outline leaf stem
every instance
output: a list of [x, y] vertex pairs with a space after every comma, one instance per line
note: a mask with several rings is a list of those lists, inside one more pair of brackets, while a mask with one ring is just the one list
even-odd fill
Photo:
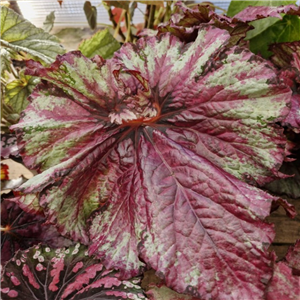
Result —
[[[114, 19], [114, 16], [110, 7], [106, 10], [108, 11], [109, 18], [113, 25], [113, 28], [118, 31], [115, 31], [115, 33], [118, 32], [118, 33], [121, 37], [124, 42], [125, 38], [125, 37], [123, 33], [118, 25]], [[115, 37], [115, 34], [114, 35]]]
[[12, 73], [16, 79], [19, 79], [19, 73], [18, 72], [13, 65], [13, 63], [10, 64], [10, 69]]
[[126, 14], [127, 26], [127, 33], [125, 42], [127, 42], [131, 41], [131, 18], [129, 10]]
[[154, 21], [155, 12], [156, 8], [156, 5], [150, 5], [150, 12], [148, 26], [147, 28], [153, 29]]
[[126, 39], [120, 27], [121, 21], [123, 18], [126, 12], [127, 11], [123, 10], [119, 20], [117, 24], [117, 26], [114, 33], [114, 34], [115, 39], [118, 33], [122, 38], [124, 42]]

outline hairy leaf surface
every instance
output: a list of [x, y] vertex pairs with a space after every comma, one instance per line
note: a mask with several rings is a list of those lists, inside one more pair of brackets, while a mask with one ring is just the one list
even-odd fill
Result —
[[3, 46], [18, 52], [25, 52], [35, 57], [37, 57], [46, 63], [52, 63], [57, 55], [65, 52], [63, 48], [60, 46], [58, 41], [56, 37], [52, 36], [41, 29], [36, 27], [21, 16], [10, 9], [1, 5], [1, 46]]
[[[230, 36], [226, 31], [202, 24], [195, 42], [186, 44], [169, 34], [139, 40], [136, 45], [126, 44], [107, 62], [99, 56], [90, 61], [77, 51], [59, 57], [49, 69], [35, 62], [29, 62], [27, 73], [45, 79], [31, 95], [32, 102], [25, 111], [19, 124], [12, 127], [17, 132], [20, 150], [26, 165], [41, 172], [24, 184], [19, 190], [25, 193], [40, 193], [40, 203], [44, 208], [49, 221], [57, 224], [60, 232], [84, 243], [90, 243], [89, 251], [98, 255], [108, 269], [119, 268], [122, 277], [130, 278], [141, 273], [146, 266], [155, 269], [168, 285], [179, 292], [191, 293], [207, 299], [211, 297], [227, 297], [234, 287], [238, 292], [231, 299], [261, 298], [265, 284], [271, 277], [270, 259], [266, 249], [273, 239], [273, 228], [262, 221], [269, 213], [273, 197], [246, 183], [263, 184], [280, 175], [278, 171], [285, 154], [285, 139], [281, 130], [271, 124], [284, 118], [288, 111], [291, 91], [277, 79], [274, 70], [262, 59], [243, 48], [226, 48]], [[86, 226], [89, 217], [90, 229]]]
[[58, 299], [62, 300], [71, 299], [90, 299], [97, 300], [120, 299], [137, 300], [146, 299], [140, 286], [139, 285], [140, 279], [136, 278], [129, 280], [121, 280], [119, 272], [112, 270], [106, 270], [99, 260], [88, 256], [87, 249], [79, 244], [68, 248], [53, 249], [49, 247], [38, 245], [24, 251], [19, 251], [14, 257], [5, 267], [3, 271], [3, 277], [1, 287], [1, 295], [3, 300], [10, 299], [26, 300], [31, 299], [44, 299], [53, 300]]

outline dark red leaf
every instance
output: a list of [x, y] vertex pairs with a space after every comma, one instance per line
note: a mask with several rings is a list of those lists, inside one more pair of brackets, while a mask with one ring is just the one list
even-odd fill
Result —
[[[60, 236], [54, 226], [44, 224], [45, 220], [44, 216], [24, 212], [18, 205], [8, 200], [4, 200], [2, 196], [1, 207], [1, 262], [2, 264], [12, 258], [16, 251], [20, 249], [23, 250], [36, 244], [41, 243], [54, 247], [70, 246], [72, 242]], [[7, 195], [4, 197], [8, 197], [11, 195]]]
[[135, 278], [128, 280], [121, 280], [119, 272], [111, 270], [106, 270], [99, 260], [88, 256], [87, 249], [79, 244], [68, 248], [54, 249], [44, 246], [38, 245], [24, 251], [18, 251], [12, 260], [7, 263], [2, 272], [1, 293], [2, 300], [10, 299], [25, 300], [31, 299], [42, 300], [54, 300], [58, 299], [62, 300], [73, 299], [81, 300], [86, 299], [101, 300], [130, 299], [135, 300], [146, 299], [140, 286], [139, 287], [140, 278]]

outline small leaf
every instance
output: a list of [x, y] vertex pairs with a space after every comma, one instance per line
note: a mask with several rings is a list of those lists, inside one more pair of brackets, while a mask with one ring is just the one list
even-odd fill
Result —
[[95, 6], [92, 6], [90, 1], [86, 1], [84, 4], [84, 12], [87, 19], [89, 25], [92, 30], [94, 30], [96, 28], [97, 24], [97, 10]]
[[289, 1], [275, 0], [268, 0], [262, 1], [258, 0], [254, 1], [246, 1], [236, 0], [232, 0], [230, 3], [230, 4], [227, 11], [227, 15], [230, 17], [232, 17], [239, 13], [241, 11], [250, 6], [265, 6], [263, 7], [270, 6], [278, 6], [283, 5], [294, 4], [297, 2], [294, 0]]
[[3, 277], [1, 285], [1, 295], [3, 300], [12, 299], [24, 300], [33, 299], [46, 299], [51, 300], [58, 299], [63, 300], [68, 299], [79, 300], [86, 299], [109, 300], [120, 299], [145, 300], [146, 298], [139, 284], [141, 279], [135, 278], [128, 280], [122, 280], [118, 271], [110, 270], [106, 270], [99, 260], [88, 256], [87, 249], [79, 244], [76, 245], [69, 248], [53, 249], [50, 247], [38, 245], [24, 251], [18, 251], [12, 260], [8, 262], [4, 268]]
[[7, 84], [5, 88], [5, 102], [11, 106], [15, 112], [20, 113], [26, 108], [29, 103], [27, 99], [28, 97], [31, 93], [33, 89], [39, 81], [37, 78], [26, 75], [25, 76], [23, 71], [22, 70], [19, 74], [19, 78]]
[[52, 63], [57, 55], [65, 52], [63, 48], [59, 44], [57, 38], [45, 32], [41, 29], [36, 27], [21, 16], [9, 9], [1, 6], [1, 42], [2, 46], [7, 47], [13, 49], [18, 52], [18, 51], [27, 53], [35, 57], [37, 57], [46, 63]]
[[91, 58], [95, 56], [95, 55], [99, 55], [104, 58], [106, 59], [112, 57], [113, 53], [119, 49], [120, 45], [118, 41], [109, 33], [108, 29], [103, 30], [99, 31], [90, 38], [85, 40], [79, 45], [79, 49], [82, 53], [84, 55], [89, 58]]
[[46, 17], [46, 19], [43, 24], [43, 28], [45, 32], [50, 32], [52, 29], [54, 24], [55, 18], [55, 11], [53, 11], [51, 12]]

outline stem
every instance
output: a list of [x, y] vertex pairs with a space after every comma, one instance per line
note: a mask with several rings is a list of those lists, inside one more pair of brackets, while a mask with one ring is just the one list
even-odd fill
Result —
[[[115, 20], [114, 21], [114, 16], [110, 7], [107, 11], [108, 11], [109, 18], [113, 25], [114, 30], [115, 28], [115, 33], [117, 32], [121, 37], [123, 40], [124, 42], [125, 38], [125, 37], [122, 31], [121, 31], [119, 23], [117, 24]], [[115, 37], [115, 34], [114, 35]]]
[[12, 73], [16, 79], [19, 79], [19, 75], [17, 71], [14, 67], [12, 63], [10, 65], [10, 69]]
[[154, 26], [156, 26], [161, 23], [162, 23], [164, 15], [164, 7], [160, 7], [158, 12], [157, 15], [157, 16], [154, 21]]
[[146, 7], [145, 16], [144, 14], [145, 20], [144, 28], [148, 28], [149, 18], [150, 9], [150, 5], [147, 5]]
[[1, 85], [0, 90], [0, 123], [1, 125], [4, 120], [3, 119], [4, 112], [3, 114], [3, 110], [4, 94], [4, 86]]
[[117, 26], [114, 33], [114, 37], [116, 37], [116, 36], [119, 32], [119, 36], [120, 34], [124, 42], [126, 39], [120, 27], [121, 21], [123, 18], [126, 12], [127, 11], [123, 10], [118, 23], [117, 22]]
[[2, 112], [4, 112], [8, 114], [10, 114], [14, 113], [13, 109], [8, 105], [5, 103], [1, 102], [2, 104]]
[[125, 42], [127, 42], [131, 41], [131, 18], [129, 10], [126, 14], [127, 26], [127, 33]]
[[153, 29], [154, 21], [155, 12], [156, 8], [156, 5], [151, 5], [150, 8], [150, 13], [148, 25], [147, 29], [148, 28]]

